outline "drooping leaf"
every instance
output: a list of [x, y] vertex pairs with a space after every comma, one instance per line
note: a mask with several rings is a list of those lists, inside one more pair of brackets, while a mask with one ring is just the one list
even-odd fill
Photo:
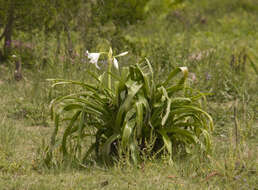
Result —
[[114, 134], [107, 139], [103, 146], [102, 151], [102, 158], [104, 162], [108, 165], [110, 165], [110, 158], [109, 153], [110, 155], [111, 144], [116, 140], [121, 137], [120, 134], [116, 134], [116, 133]]
[[66, 141], [67, 137], [71, 134], [71, 129], [74, 125], [77, 119], [81, 113], [81, 110], [80, 110], [76, 112], [73, 116], [69, 124], [65, 130], [62, 140], [62, 146], [61, 144], [62, 152], [65, 156], [67, 154], [66, 145]]
[[170, 156], [171, 158], [172, 156], [172, 144], [171, 140], [167, 134], [164, 130], [159, 130], [158, 132], [161, 134], [164, 144]]
[[133, 83], [129, 85], [129, 90], [128, 95], [124, 102], [120, 107], [117, 114], [116, 121], [115, 126], [116, 124], [116, 127], [117, 131], [120, 127], [122, 122], [122, 118], [124, 113], [129, 110], [129, 107], [132, 102], [134, 97], [138, 91], [139, 91], [142, 86], [143, 85], [137, 85], [137, 83]]
[[175, 77], [178, 73], [182, 72], [183, 74], [183, 76], [179, 83], [180, 84], [184, 83], [184, 82], [186, 79], [188, 75], [188, 71], [187, 67], [179, 67], [175, 69], [168, 75], [168, 76], [166, 80], [162, 83], [163, 84], [161, 85], [166, 87], [169, 83], [173, 77]]
[[126, 121], [124, 125], [122, 137], [122, 141], [121, 141], [123, 149], [126, 150], [126, 146], [127, 148], [130, 143], [129, 141], [131, 140], [129, 139], [132, 139], [134, 127], [135, 127], [135, 121], [134, 119], [132, 120]]
[[136, 121], [137, 127], [136, 125], [137, 136], [140, 137], [142, 132], [143, 120], [143, 104], [140, 102], [136, 102], [135, 107], [136, 105]]

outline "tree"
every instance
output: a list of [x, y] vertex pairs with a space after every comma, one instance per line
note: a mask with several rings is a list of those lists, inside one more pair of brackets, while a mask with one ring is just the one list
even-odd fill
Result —
[[[38, 22], [35, 22], [36, 16], [32, 15], [34, 12], [34, 8], [42, 1], [30, 0], [25, 0], [21, 1], [17, 0], [0, 0], [0, 4], [2, 8], [0, 11], [0, 23], [3, 27], [3, 31], [1, 35], [0, 36], [0, 43], [3, 39], [4, 40], [3, 49], [0, 54], [0, 60], [6, 59], [10, 55], [12, 46], [12, 40], [14, 33], [18, 31], [19, 30], [28, 30], [28, 27], [31, 31], [31, 27], [36, 27]], [[28, 26], [28, 22], [30, 23]]]

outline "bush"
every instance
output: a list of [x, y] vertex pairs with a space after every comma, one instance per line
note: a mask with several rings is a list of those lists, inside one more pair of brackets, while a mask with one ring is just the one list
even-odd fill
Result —
[[[118, 71], [111, 71], [115, 58], [110, 50], [108, 55], [109, 71], [98, 76], [94, 73], [89, 72], [96, 82], [95, 84], [66, 80], [51, 79], [54, 83], [52, 87], [60, 85], [79, 85], [81, 89], [75, 93], [53, 99], [51, 103], [52, 117], [55, 122], [55, 129], [52, 136], [50, 145], [47, 149], [46, 164], [50, 164], [55, 154], [61, 156], [61, 160], [73, 160], [83, 163], [89, 161], [92, 156], [96, 159], [101, 158], [105, 164], [110, 165], [115, 159], [119, 160], [122, 156], [131, 160], [136, 164], [142, 160], [143, 156], [150, 156], [159, 155], [162, 153], [168, 153], [171, 159], [173, 154], [181, 150], [188, 151], [195, 145], [200, 146], [206, 153], [210, 148], [210, 140], [209, 131], [213, 125], [212, 119], [208, 113], [201, 109], [198, 100], [203, 97], [203, 94], [188, 87], [186, 83], [188, 72], [186, 67], [177, 68], [169, 74], [165, 81], [158, 82], [154, 80], [154, 73], [151, 65], [147, 59], [131, 66], [125, 67]], [[176, 82], [176, 75], [182, 73], [181, 79]], [[64, 130], [62, 134], [61, 126]]]
[[146, 19], [148, 16], [154, 13], [162, 17], [166, 16], [166, 15], [174, 9], [179, 7], [183, 7], [184, 5], [184, 0], [163, 0], [159, 1], [153, 0], [143, 0], [139, 1], [135, 0], [115, 0], [111, 1], [99, 1], [97, 5], [98, 9], [94, 11], [98, 11], [101, 19], [103, 23], [108, 22], [106, 21], [111, 20], [115, 21], [115, 23], [123, 25], [132, 24], [137, 22], [137, 21]]

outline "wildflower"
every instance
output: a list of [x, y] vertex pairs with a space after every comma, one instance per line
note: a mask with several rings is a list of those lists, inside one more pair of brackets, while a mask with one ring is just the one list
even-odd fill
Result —
[[118, 62], [116, 58], [113, 58], [113, 63], [115, 68], [118, 69], [119, 69]]
[[100, 68], [97, 63], [98, 63], [98, 59], [99, 59], [101, 53], [89, 53], [87, 50], [86, 52], [86, 56], [90, 59], [90, 63], [95, 64], [96, 68], [99, 69], [100, 69]]
[[98, 64], [98, 61], [101, 54], [107, 54], [110, 59], [111, 59], [113, 64], [116, 69], [119, 69], [118, 60], [115, 58], [120, 57], [127, 55], [128, 53], [127, 51], [119, 54], [115, 56], [112, 55], [112, 48], [109, 53], [105, 52], [95, 53], [89, 53], [87, 50], [85, 54], [88, 58], [90, 62], [90, 63], [95, 64], [95, 65], [97, 69], [101, 69], [100, 68]]
[[128, 51], [121, 53], [120, 54], [115, 56], [116, 57], [120, 57], [124, 56], [128, 54]]
[[189, 76], [192, 82], [196, 82], [197, 81], [197, 77], [196, 77], [195, 73], [189, 73]]
[[120, 54], [113, 57], [113, 63], [115, 68], [118, 69], [119, 69], [118, 61], [117, 61], [116, 57], [120, 57], [124, 56], [128, 54], [128, 51], [121, 53]]
[[11, 42], [12, 41], [8, 40], [6, 42], [6, 47], [11, 47]]
[[186, 67], [180, 67], [181, 71], [184, 73], [188, 71], [188, 68]]

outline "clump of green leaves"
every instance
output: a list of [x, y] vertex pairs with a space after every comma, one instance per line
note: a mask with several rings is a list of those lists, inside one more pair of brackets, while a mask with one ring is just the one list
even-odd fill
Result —
[[152, 13], [163, 16], [163, 17], [176, 8], [183, 7], [184, 5], [184, 0], [162, 0], [158, 1], [154, 0], [143, 0], [139, 1], [135, 0], [116, 0], [112, 1], [99, 1], [97, 5], [98, 8], [100, 13], [100, 18], [105, 22], [110, 19], [120, 24], [125, 25], [129, 23], [134, 23], [140, 20], [142, 20], [149, 16]]
[[[61, 160], [72, 159], [84, 164], [91, 158], [100, 159], [107, 165], [111, 164], [114, 160], [118, 160], [122, 157], [126, 157], [131, 160], [136, 164], [142, 160], [142, 156], [150, 156], [159, 155], [164, 152], [169, 155], [172, 162], [172, 157], [179, 149], [184, 150], [189, 150], [194, 146], [200, 146], [205, 151], [209, 151], [211, 145], [209, 132], [212, 128], [213, 123], [210, 115], [200, 108], [198, 100], [203, 97], [203, 94], [190, 88], [186, 84], [188, 72], [187, 67], [180, 67], [171, 72], [164, 81], [157, 82], [153, 79], [155, 74], [150, 63], [147, 59], [128, 67], [124, 67], [117, 71], [112, 71], [114, 57], [111, 50], [108, 54], [108, 58], [109, 70], [99, 76], [94, 73], [89, 72], [96, 82], [95, 84], [66, 80], [51, 79], [54, 83], [53, 88], [60, 85], [78, 85], [82, 89], [77, 92], [53, 99], [51, 103], [52, 117], [55, 122], [55, 129], [52, 136], [50, 145], [47, 149], [46, 163], [49, 164], [55, 155], [61, 155]], [[181, 78], [177, 79], [177, 75], [181, 73]]]

